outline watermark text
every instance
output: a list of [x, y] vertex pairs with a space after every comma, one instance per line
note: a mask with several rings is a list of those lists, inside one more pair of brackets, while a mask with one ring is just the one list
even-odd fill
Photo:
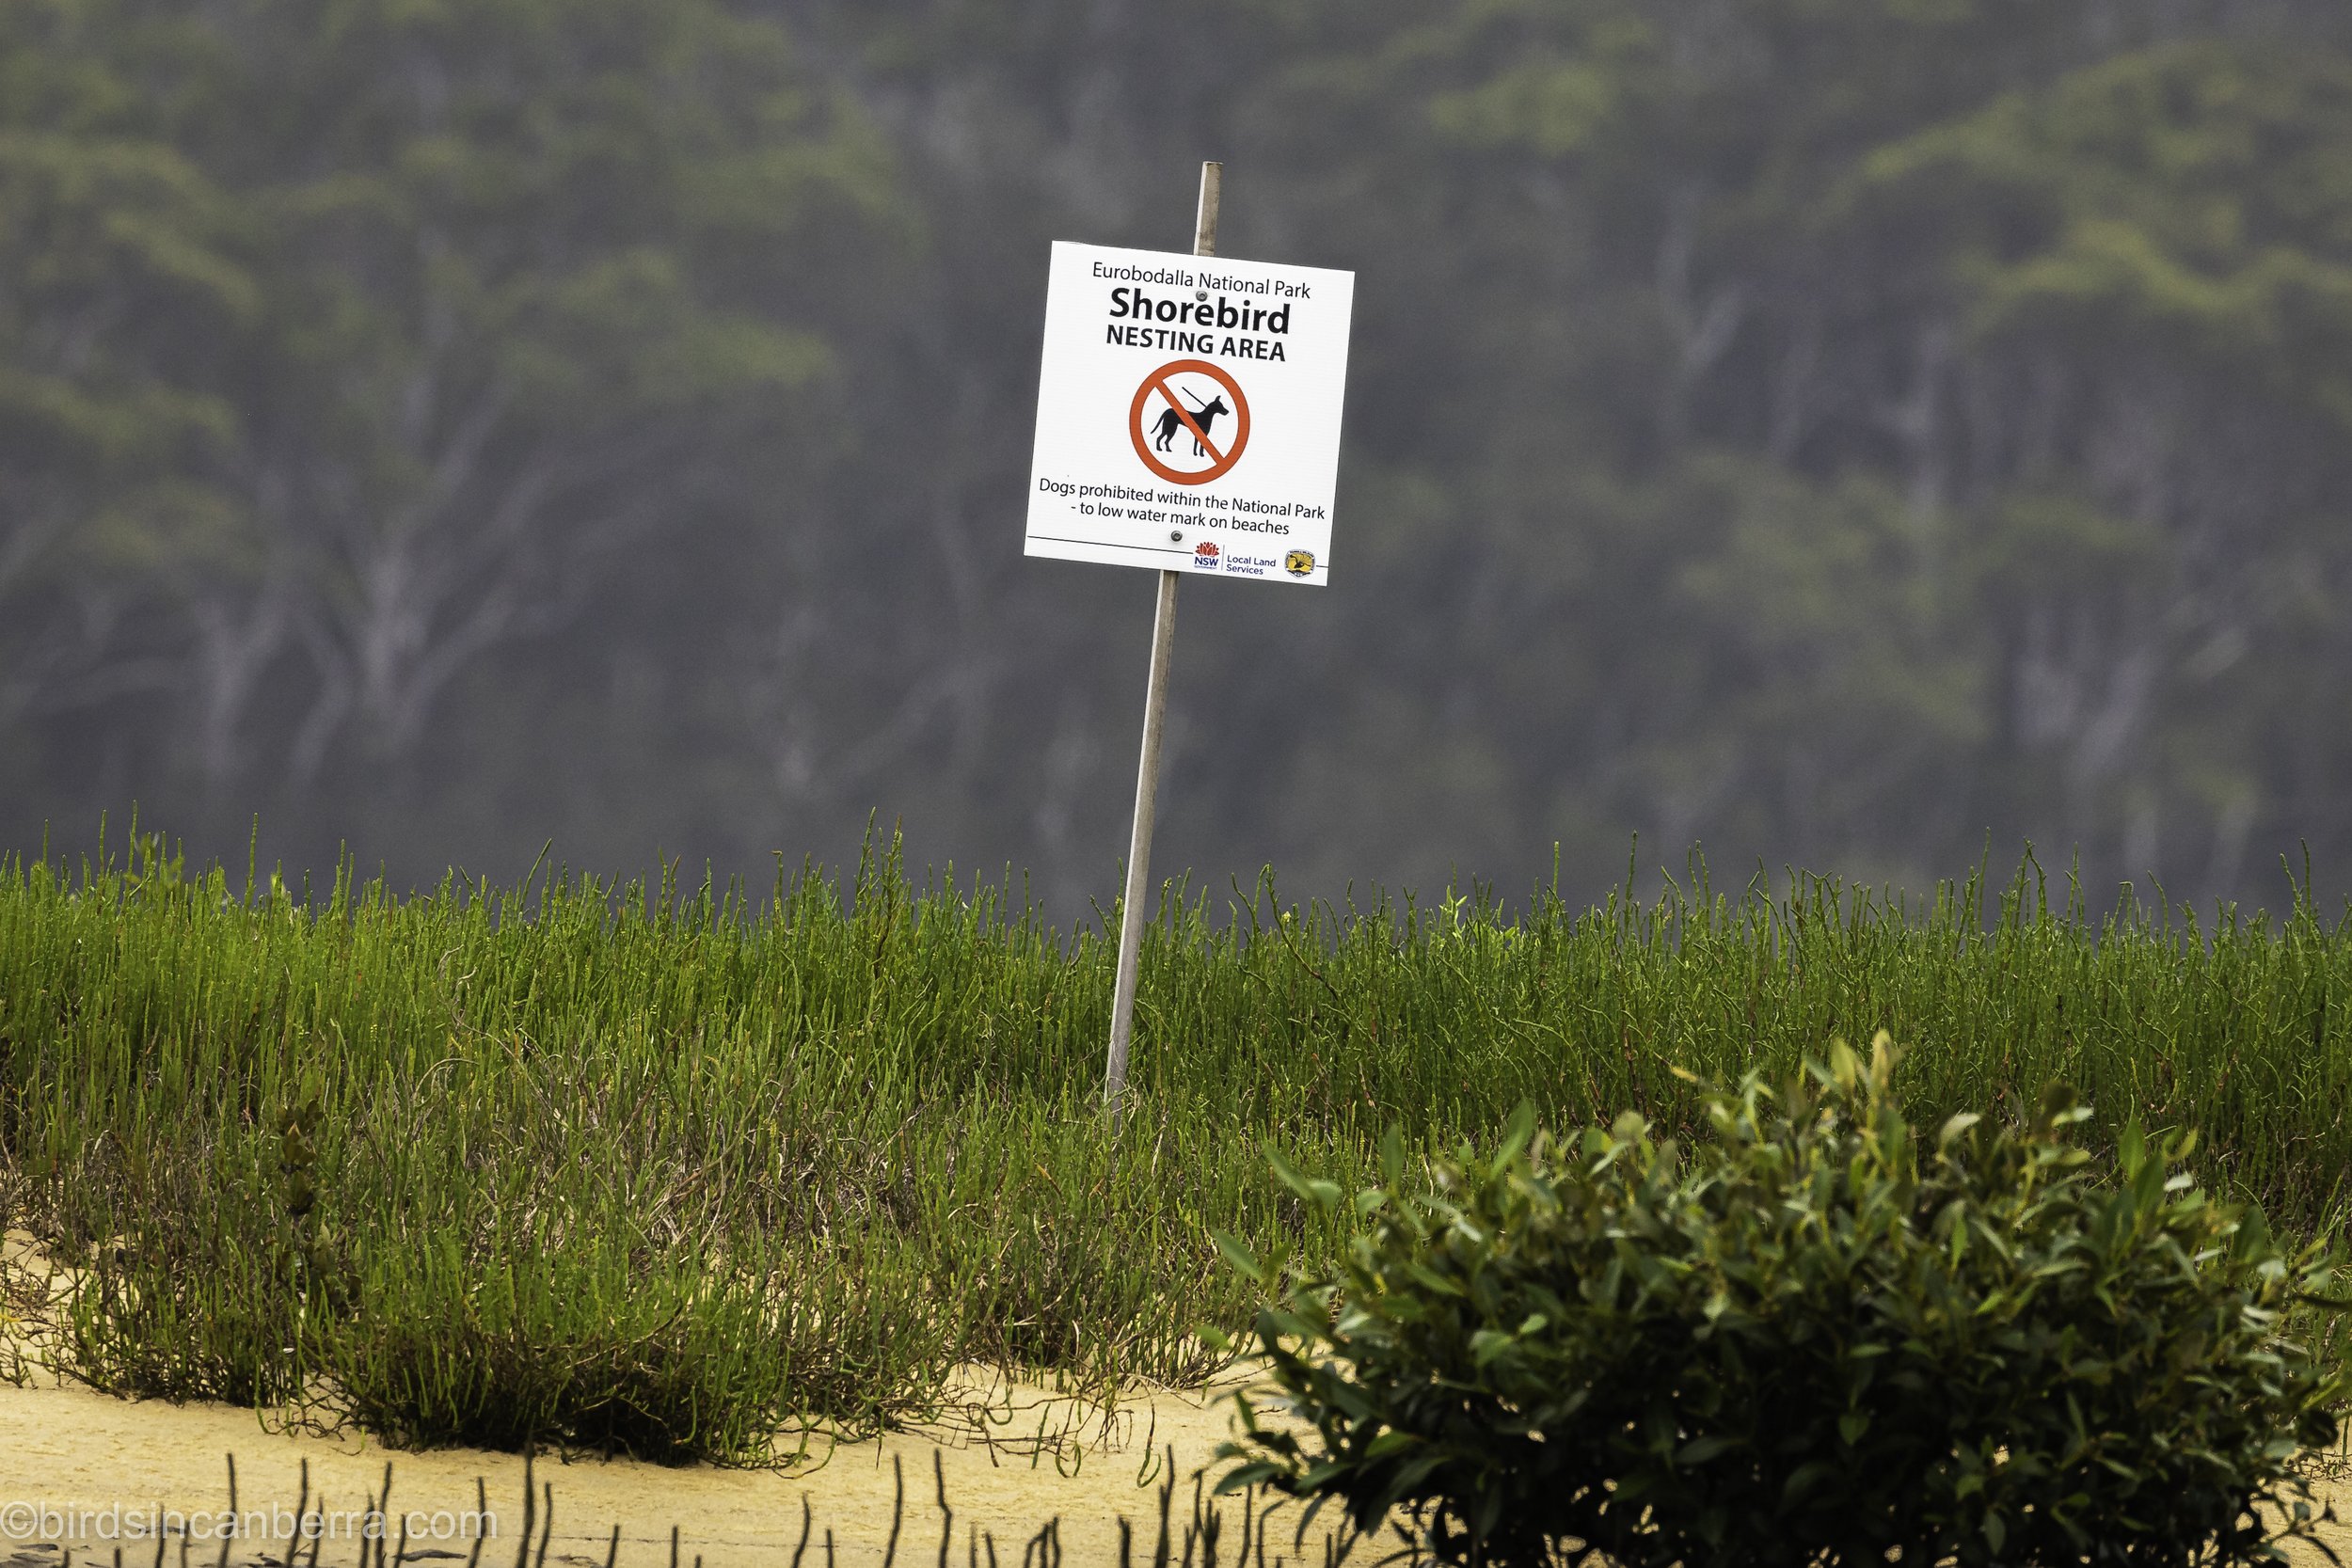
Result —
[[499, 1525], [495, 1511], [419, 1509], [389, 1513], [379, 1509], [329, 1510], [313, 1508], [299, 1513], [281, 1505], [233, 1510], [181, 1510], [150, 1504], [61, 1505], [22, 1499], [0, 1502], [0, 1539], [14, 1541], [151, 1541], [164, 1539], [286, 1541], [367, 1540], [460, 1541], [498, 1538]]

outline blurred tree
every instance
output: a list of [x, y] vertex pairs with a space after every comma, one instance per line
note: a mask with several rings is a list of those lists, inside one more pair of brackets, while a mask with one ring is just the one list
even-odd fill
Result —
[[[354, 731], [373, 765], [405, 765], [446, 686], [489, 647], [556, 627], [580, 611], [621, 551], [691, 524], [743, 469], [732, 455], [792, 417], [790, 394], [832, 364], [820, 337], [798, 323], [771, 271], [780, 247], [815, 216], [888, 203], [885, 153], [810, 75], [774, 25], [694, 0], [485, 0], [434, 6], [253, 0], [215, 8], [43, 1], [48, 26], [21, 20], [8, 57], [12, 72], [85, 83], [82, 91], [18, 94], [9, 170], [51, 208], [54, 288], [20, 301], [20, 342], [55, 345], [51, 402], [70, 411], [122, 380], [138, 420], [108, 438], [137, 508], [77, 498], [113, 559], [144, 561], [189, 624], [203, 770], [219, 784], [236, 769], [240, 713], [290, 636], [308, 656], [315, 678], [290, 748], [294, 774], [306, 779]], [[233, 263], [200, 250], [211, 225], [233, 236]], [[75, 343], [122, 344], [122, 369]], [[40, 537], [36, 512], [19, 509], [18, 532]]]
[[2309, 832], [2343, 753], [2302, 730], [2346, 700], [2328, 603], [2344, 572], [2327, 498], [2341, 491], [2329, 404], [2347, 359], [2336, 321], [2337, 192], [2352, 133], [2341, 117], [2341, 18], [2244, 13], [1997, 1], [1630, 5], [1464, 6], [1362, 70], [1457, 158], [1450, 229], [1475, 238], [1451, 281], [1500, 332], [1459, 331], [1429, 420], [1459, 448], [1425, 459], [1465, 491], [1441, 554], [1406, 552], [1420, 596], [1464, 607], [1429, 643], [1390, 641], [1385, 686], [1446, 661], [1478, 672], [1444, 715], [1404, 722], [1514, 738], [1490, 811], [1518, 841], [1598, 836], [1579, 879], [1598, 879], [1629, 826], [1745, 852], [1919, 879], [1965, 857], [1989, 828], [2083, 847], [2099, 878], [2171, 866], [2205, 888], [2242, 887], [2252, 833]]
[[0, 103], [14, 110], [0, 126], [0, 601], [17, 608], [0, 620], [0, 721], [92, 706], [174, 683], [175, 667], [119, 634], [150, 601], [239, 556], [247, 528], [237, 496], [215, 482], [215, 462], [235, 433], [238, 413], [208, 373], [216, 346], [240, 340], [262, 310], [262, 293], [233, 200], [186, 153], [138, 122], [136, 83], [87, 44], [107, 24], [103, 7], [72, 0], [39, 0], [0, 12]]
[[2178, 891], [2244, 894], [2300, 838], [2344, 863], [2352, 673], [2341, 527], [2352, 14], [2316, 0], [1216, 0], [1179, 9], [1127, 0], [24, 0], [0, 22], [3, 435], [0, 484], [0, 803], [19, 837], [93, 796], [262, 808], [312, 859], [353, 832], [409, 872], [564, 845], [631, 864], [657, 840], [744, 866], [776, 846], [840, 853], [877, 806], [929, 853], [1031, 866], [1057, 915], [1083, 914], [1121, 845], [1149, 582], [1017, 555], [1043, 246], [1053, 237], [1181, 247], [1199, 159], [1229, 160], [1224, 250], [1359, 270], [1336, 588], [1323, 595], [1189, 593], [1179, 650], [1163, 863], [1223, 874], [1274, 859], [1303, 891], [1540, 867], [1557, 840], [1571, 889], [1621, 876], [1627, 842], [1922, 880], [2025, 836], [2080, 850], [2092, 881], [2161, 870]]
[[2261, 816], [2307, 820], [2345, 758], [2332, 743], [2289, 742], [2301, 766], [2264, 765], [2265, 735], [2284, 737], [2348, 710], [2342, 617], [2328, 611], [2352, 581], [2341, 518], [2352, 469], [2342, 457], [2352, 399], [2352, 64], [2340, 55], [2193, 43], [2124, 56], [1876, 151], [1855, 175], [1845, 231], [1887, 259], [1901, 293], [1940, 311], [1962, 334], [1961, 396], [1936, 438], [1948, 467], [1971, 478], [1992, 583], [1984, 619], [1999, 629], [2004, 750], [2025, 768], [2053, 757], [2057, 778], [2022, 777], [2019, 790], [2058, 803], [2060, 832], [2080, 839], [2118, 817], [2150, 861], [2161, 818], [2211, 825], [2210, 876], [2234, 881], [2250, 825]]

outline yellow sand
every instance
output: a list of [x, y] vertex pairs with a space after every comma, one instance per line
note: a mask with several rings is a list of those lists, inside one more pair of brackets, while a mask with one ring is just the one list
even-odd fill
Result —
[[[540, 1461], [535, 1473], [554, 1489], [548, 1563], [602, 1564], [616, 1523], [621, 1564], [660, 1568], [668, 1561], [670, 1526], [678, 1526], [683, 1561], [784, 1568], [801, 1536], [803, 1497], [815, 1521], [805, 1568], [822, 1565], [829, 1529], [838, 1568], [881, 1563], [892, 1516], [893, 1460], [903, 1464], [908, 1496], [898, 1560], [912, 1568], [937, 1562], [942, 1531], [931, 1465], [938, 1455], [955, 1514], [950, 1561], [966, 1563], [968, 1530], [992, 1530], [1003, 1568], [1020, 1561], [1022, 1541], [1050, 1515], [1062, 1516], [1061, 1544], [1075, 1568], [1117, 1562], [1117, 1514], [1136, 1524], [1138, 1561], [1148, 1561], [1157, 1506], [1156, 1488], [1136, 1484], [1145, 1430], [1177, 1448], [1179, 1521], [1189, 1508], [1190, 1478], [1226, 1433], [1228, 1413], [1196, 1397], [1168, 1393], [1136, 1402], [1077, 1466], [998, 1452], [979, 1443], [901, 1434], [837, 1449], [820, 1470], [797, 1474], [666, 1467], [626, 1461]], [[353, 1510], [380, 1486], [386, 1460], [393, 1463], [392, 1513], [470, 1510], [482, 1477], [498, 1527], [481, 1560], [509, 1568], [520, 1522], [523, 1462], [515, 1456], [463, 1449], [389, 1453], [357, 1434], [329, 1438], [266, 1433], [251, 1414], [216, 1406], [123, 1402], [77, 1387], [41, 1385], [0, 1391], [0, 1529], [11, 1528], [10, 1503], [102, 1513], [60, 1541], [78, 1560], [148, 1566], [155, 1560], [152, 1541], [106, 1534], [108, 1506], [218, 1510], [226, 1504], [226, 1453], [235, 1453], [241, 1509], [294, 1509], [302, 1462], [308, 1460], [314, 1505]], [[22, 1538], [0, 1538], [0, 1564], [56, 1564], [58, 1556]], [[282, 1561], [283, 1542], [239, 1542], [233, 1562]], [[464, 1561], [469, 1541], [426, 1542], [431, 1564]], [[321, 1565], [356, 1563], [357, 1541], [323, 1541]], [[1266, 1553], [1297, 1561], [1289, 1526], [1278, 1523]], [[187, 1561], [215, 1562], [216, 1542], [191, 1542]], [[1032, 1433], [1043, 1395], [1021, 1392]], [[2352, 1532], [2337, 1527], [2328, 1537], [2340, 1552], [2352, 1553]], [[1222, 1555], [1228, 1562], [1240, 1519], [1232, 1508]], [[1307, 1560], [1319, 1563], [1322, 1550], [1311, 1537]], [[173, 1565], [183, 1561], [176, 1539], [167, 1551]]]
[[[938, 1562], [942, 1537], [941, 1481], [953, 1513], [952, 1560], [987, 1562], [990, 1536], [1005, 1568], [1021, 1560], [1023, 1544], [1057, 1516], [1060, 1546], [1073, 1563], [1115, 1562], [1121, 1515], [1134, 1525], [1138, 1558], [1149, 1560], [1172, 1458], [1176, 1539], [1194, 1512], [1194, 1485], [1231, 1430], [1233, 1380], [1201, 1394], [1152, 1391], [1106, 1411], [976, 1371], [954, 1386], [960, 1408], [935, 1430], [812, 1450], [804, 1463], [764, 1472], [542, 1456], [534, 1472], [542, 1499], [552, 1486], [552, 1527], [546, 1560], [604, 1563], [617, 1524], [623, 1564], [666, 1565], [675, 1527], [682, 1567], [699, 1557], [707, 1568], [788, 1562], [808, 1528], [806, 1568], [825, 1563], [829, 1531], [834, 1568], [882, 1562], [896, 1517], [900, 1518], [900, 1562]], [[169, 1560], [216, 1564], [233, 1454], [237, 1516], [244, 1522], [231, 1562], [281, 1562], [308, 1485], [309, 1509], [336, 1520], [317, 1545], [320, 1568], [361, 1560], [363, 1518], [390, 1462], [390, 1530], [413, 1518], [414, 1560], [469, 1561], [474, 1543], [463, 1517], [487, 1512], [483, 1564], [514, 1564], [524, 1519], [525, 1461], [480, 1450], [389, 1451], [356, 1430], [326, 1435], [275, 1431], [253, 1413], [217, 1405], [121, 1401], [60, 1380], [40, 1370], [42, 1306], [67, 1276], [22, 1230], [0, 1235], [0, 1568], [57, 1562], [56, 1548], [146, 1568], [156, 1561], [156, 1519], [166, 1521]], [[1223, 1556], [1231, 1561], [1244, 1504], [1227, 1499]], [[1300, 1554], [1285, 1526], [1279, 1554], [1295, 1562]], [[1318, 1535], [1306, 1545], [1311, 1560], [1324, 1556]]]
[[[1066, 1441], [1062, 1456], [1005, 1446], [1008, 1433], [1034, 1434], [1042, 1410], [1051, 1431], [1089, 1416], [1031, 1388], [1011, 1390], [1015, 1415], [992, 1444], [978, 1436], [896, 1434], [834, 1449], [819, 1467], [782, 1473], [670, 1466], [591, 1458], [540, 1459], [534, 1473], [554, 1489], [550, 1561], [603, 1562], [616, 1523], [622, 1564], [666, 1564], [675, 1524], [686, 1563], [700, 1556], [707, 1568], [787, 1562], [801, 1535], [803, 1497], [814, 1514], [808, 1568], [821, 1564], [828, 1529], [840, 1566], [881, 1562], [893, 1514], [894, 1461], [902, 1465], [907, 1495], [899, 1560], [936, 1563], [942, 1532], [933, 1465], [936, 1455], [954, 1513], [953, 1561], [965, 1562], [969, 1531], [993, 1531], [1001, 1562], [1049, 1517], [1061, 1516], [1060, 1540], [1073, 1563], [1115, 1562], [1120, 1513], [1136, 1525], [1139, 1555], [1148, 1559], [1169, 1443], [1181, 1476], [1174, 1513], [1179, 1524], [1190, 1512], [1191, 1480], [1225, 1435], [1231, 1412], [1198, 1396], [1165, 1392], [1122, 1407], [1108, 1425], [1090, 1419], [1084, 1447]], [[24, 1519], [8, 1517], [10, 1504], [43, 1505], [52, 1515], [38, 1533], [105, 1561], [120, 1544], [124, 1561], [145, 1568], [155, 1553], [151, 1537], [124, 1540], [109, 1508], [219, 1512], [228, 1503], [228, 1454], [235, 1454], [239, 1511], [292, 1516], [307, 1460], [314, 1508], [360, 1510], [392, 1463], [391, 1513], [472, 1511], [481, 1477], [497, 1527], [482, 1560], [506, 1568], [521, 1524], [524, 1464], [518, 1457], [470, 1449], [390, 1452], [356, 1433], [325, 1438], [267, 1432], [252, 1414], [214, 1405], [120, 1401], [79, 1387], [39, 1382], [21, 1389], [0, 1387], [0, 1563], [25, 1548]], [[232, 1561], [282, 1558], [282, 1542], [240, 1542]], [[357, 1540], [323, 1541], [321, 1564], [357, 1562]], [[219, 1550], [205, 1523], [189, 1560], [210, 1565]], [[1161, 1454], [1150, 1484], [1139, 1484], [1147, 1433]], [[424, 1541], [465, 1560], [469, 1540]], [[1286, 1527], [1267, 1553], [1297, 1559]], [[1240, 1523], [1238, 1503], [1228, 1504], [1227, 1557]]]
[[[1136, 1561], [1149, 1561], [1169, 1445], [1174, 1448], [1178, 1531], [1191, 1512], [1194, 1481], [1232, 1426], [1231, 1385], [1201, 1395], [1165, 1391], [1126, 1401], [1109, 1417], [1035, 1388], [1003, 1386], [976, 1376], [962, 1385], [971, 1406], [990, 1405], [988, 1419], [970, 1414], [933, 1433], [903, 1433], [834, 1449], [818, 1465], [768, 1472], [662, 1466], [628, 1461], [541, 1459], [534, 1473], [554, 1496], [548, 1562], [602, 1564], [619, 1526], [618, 1561], [631, 1568], [664, 1568], [675, 1526], [682, 1566], [785, 1568], [802, 1539], [804, 1503], [812, 1524], [803, 1568], [858, 1568], [883, 1560], [898, 1475], [906, 1486], [898, 1560], [909, 1568], [940, 1562], [943, 1520], [936, 1502], [935, 1463], [955, 1513], [947, 1560], [966, 1565], [991, 1533], [1001, 1568], [1022, 1562], [1022, 1544], [1048, 1519], [1060, 1516], [1060, 1544], [1073, 1568], [1116, 1563], [1120, 1514], [1135, 1525]], [[478, 1479], [493, 1517], [480, 1560], [492, 1568], [514, 1564], [523, 1520], [524, 1460], [469, 1449], [390, 1453], [356, 1431], [324, 1437], [269, 1431], [254, 1414], [215, 1405], [122, 1401], [36, 1373], [20, 1388], [0, 1384], [0, 1568], [54, 1568], [65, 1547], [78, 1560], [148, 1567], [158, 1560], [147, 1510], [203, 1514], [197, 1540], [168, 1544], [169, 1562], [213, 1565], [220, 1557], [213, 1518], [229, 1504], [229, 1455], [234, 1454], [238, 1507], [248, 1524], [230, 1560], [241, 1564], [284, 1562], [286, 1540], [253, 1534], [257, 1519], [292, 1522], [307, 1467], [311, 1508], [359, 1514], [391, 1462], [390, 1513], [455, 1533], [458, 1515], [476, 1509]], [[468, 1561], [470, 1538], [414, 1542], [409, 1556], [434, 1568]], [[361, 1543], [349, 1535], [319, 1542], [320, 1568], [358, 1563]], [[1300, 1560], [1289, 1517], [1279, 1513], [1263, 1560]], [[1221, 1560], [1231, 1563], [1241, 1523], [1239, 1503], [1228, 1502]], [[0, 1354], [27, 1348], [8, 1329], [0, 1320]], [[18, 1234], [0, 1252], [24, 1260], [30, 1239]], [[2352, 1555], [2352, 1532], [2336, 1528], [2328, 1539]], [[1323, 1560], [1319, 1532], [1306, 1542], [1305, 1561]], [[145, 1533], [126, 1538], [130, 1514]]]

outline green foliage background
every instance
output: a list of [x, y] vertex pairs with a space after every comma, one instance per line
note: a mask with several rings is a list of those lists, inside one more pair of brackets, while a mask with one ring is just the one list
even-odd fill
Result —
[[128, 802], [233, 859], [259, 808], [273, 853], [325, 868], [341, 845], [424, 881], [451, 862], [518, 869], [547, 836], [592, 863], [640, 865], [654, 845], [749, 868], [777, 844], [846, 855], [876, 806], [931, 854], [1027, 867], [1064, 923], [1103, 892], [1120, 833], [1149, 581], [1017, 556], [1044, 245], [1051, 237], [1180, 246], [1200, 158], [1228, 163], [1227, 253], [1357, 268], [1360, 289], [1333, 590], [1316, 596], [1202, 588], [1186, 596], [1162, 861], [1215, 878], [1271, 860], [1313, 891], [1484, 873], [1516, 884], [1560, 843], [1567, 886], [1608, 886], [1636, 830], [1672, 863], [1697, 839], [1720, 866], [1794, 863], [1921, 885], [2025, 838], [2079, 855], [2090, 886], [2153, 874], [2180, 896], [2282, 895], [2278, 855], [2352, 864], [2345, 428], [2352, 403], [2352, 28], [2335, 5], [2096, 0], [1227, 0], [1173, 8], [1127, 0], [24, 0], [0, 14], [0, 835], [25, 847]]

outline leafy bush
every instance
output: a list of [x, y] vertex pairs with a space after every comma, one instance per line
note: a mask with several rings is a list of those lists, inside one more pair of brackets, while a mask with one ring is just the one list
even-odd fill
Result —
[[[2317, 1247], [2286, 1257], [2257, 1211], [2217, 1202], [2177, 1171], [2193, 1140], [2126, 1132], [2109, 1180], [2069, 1135], [2089, 1112], [2062, 1088], [2015, 1129], [1957, 1115], [1927, 1144], [1904, 1121], [1891, 1085], [1894, 1056], [1883, 1034], [1867, 1064], [1842, 1043], [1780, 1097], [1749, 1079], [1704, 1101], [1716, 1141], [1686, 1154], [1633, 1113], [1560, 1142], [1538, 1134], [1524, 1105], [1493, 1158], [1439, 1164], [1433, 1196], [1406, 1191], [1401, 1141], [1386, 1144], [1384, 1182], [1353, 1199], [1366, 1223], [1332, 1275], [1300, 1280], [1258, 1319], [1274, 1404], [1312, 1427], [1311, 1437], [1258, 1422], [1248, 1397], [1230, 1486], [1263, 1481], [1372, 1528], [1395, 1513], [1422, 1548], [1447, 1561], [1733, 1565], [1902, 1563], [2233, 1563], [2269, 1559], [2267, 1542], [2312, 1534], [2314, 1500], [2296, 1456], [2334, 1440], [2347, 1368], [2288, 1334], [2289, 1310], [2325, 1296], [2334, 1259]], [[1337, 1210], [1344, 1195], [1276, 1161], [1278, 1173], [1311, 1204]], [[1272, 1273], [1235, 1243], [1228, 1252], [1263, 1282]]]

